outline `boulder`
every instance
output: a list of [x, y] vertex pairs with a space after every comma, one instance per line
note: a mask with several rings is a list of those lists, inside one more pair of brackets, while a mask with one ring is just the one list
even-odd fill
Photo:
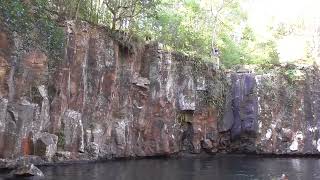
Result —
[[25, 165], [19, 166], [19, 167], [15, 169], [10, 173], [14, 176], [26, 176], [24, 177], [33, 176], [44, 177], [44, 175], [42, 171], [32, 164], [27, 164]]

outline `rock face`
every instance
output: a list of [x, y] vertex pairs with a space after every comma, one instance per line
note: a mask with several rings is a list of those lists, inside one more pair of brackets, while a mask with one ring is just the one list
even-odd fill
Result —
[[24, 47], [23, 39], [15, 34], [4, 29], [0, 32], [9, 38], [1, 52], [1, 66], [0, 87], [8, 88], [1, 88], [0, 115], [0, 158], [13, 159], [28, 155], [36, 155], [47, 161], [59, 161], [85, 159], [99, 159], [125, 157], [168, 155], [184, 151], [199, 153], [205, 145], [206, 152], [218, 148], [217, 109], [205, 100], [217, 89], [205, 87], [209, 84], [214, 84], [215, 70], [213, 65], [204, 63], [197, 63], [186, 57], [164, 51], [155, 44], [144, 46], [126, 44], [108, 36], [107, 30], [84, 23], [66, 22], [65, 32], [66, 44], [63, 61], [55, 63], [57, 67], [54, 72], [49, 66], [50, 56], [38, 47]]
[[222, 119], [226, 121], [225, 127], [230, 127], [231, 139], [234, 146], [231, 150], [242, 151], [254, 151], [255, 139], [255, 135], [258, 129], [258, 100], [257, 93], [255, 93], [256, 86], [256, 82], [254, 74], [242, 73], [238, 74], [233, 74], [231, 77], [232, 86], [231, 89], [231, 96], [227, 99], [226, 108], [231, 108], [226, 110], [225, 117]]
[[[318, 104], [320, 84], [319, 80], [320, 74], [316, 68], [309, 68], [301, 73], [306, 77], [293, 83], [280, 73], [274, 73], [270, 75], [256, 75], [249, 72], [234, 73], [226, 75], [216, 70], [213, 64], [194, 61], [184, 56], [164, 51], [155, 44], [143, 46], [137, 43], [133, 45], [111, 37], [106, 29], [92, 26], [84, 22], [76, 24], [71, 21], [66, 23], [64, 58], [59, 62], [53, 62], [48, 53], [35, 45], [26, 46], [20, 36], [1, 26], [0, 53], [0, 158], [13, 160], [20, 157], [37, 155], [47, 162], [87, 159], [100, 159], [168, 155], [181, 152], [198, 153], [205, 151], [210, 153], [229, 152], [269, 153], [274, 154], [319, 154], [320, 149], [319, 130], [320, 115]], [[54, 70], [50, 64], [55, 64]]]
[[303, 69], [295, 69], [297, 77], [292, 77], [285, 75], [279, 71], [268, 74], [258, 75], [243, 73], [234, 74], [232, 78], [232, 91], [231, 96], [227, 96], [225, 113], [224, 117], [220, 123], [224, 130], [229, 129], [231, 136], [230, 147], [230, 151], [245, 152], [249, 152], [261, 154], [297, 154], [304, 155], [319, 154], [320, 147], [318, 138], [319, 132], [319, 113], [318, 100], [320, 96], [318, 89], [320, 89], [319, 70], [316, 66]]
[[[305, 70], [299, 70], [300, 76], [295, 82], [291, 82], [287, 79], [279, 74], [275, 75], [269, 75], [257, 76], [257, 80], [258, 84], [257, 93], [259, 97], [259, 106], [260, 108], [258, 121], [259, 127], [259, 134], [256, 141], [257, 151], [260, 152], [278, 154], [319, 154], [320, 147], [318, 142], [319, 128], [319, 106], [318, 106], [320, 82], [319, 77], [319, 68], [310, 68]], [[272, 85], [277, 83], [277, 86]]]

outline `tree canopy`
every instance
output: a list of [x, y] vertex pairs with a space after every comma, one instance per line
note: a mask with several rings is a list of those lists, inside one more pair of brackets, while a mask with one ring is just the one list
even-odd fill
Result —
[[[32, 0], [28, 1], [20, 0], [12, 0], [0, 5], [6, 12], [6, 6], [12, 8], [7, 13], [13, 16], [19, 16], [19, 12], [26, 13], [23, 7], [27, 2], [31, 2], [37, 8], [57, 16], [61, 19], [85, 20], [95, 24], [100, 24], [108, 27], [113, 31], [122, 31], [143, 39], [150, 39], [162, 43], [166, 49], [171, 50], [178, 51], [187, 55], [200, 57], [203, 61], [214, 61], [218, 63], [220, 61], [222, 66], [229, 68], [239, 64], [254, 64], [262, 66], [274, 65], [279, 63], [279, 55], [277, 49], [277, 41], [292, 32], [298, 28], [297, 24], [283, 24], [272, 25], [269, 30], [274, 33], [271, 37], [260, 39], [257, 35], [252, 26], [248, 21], [248, 15], [244, 6], [248, 0]], [[19, 21], [19, 17], [15, 20]]]

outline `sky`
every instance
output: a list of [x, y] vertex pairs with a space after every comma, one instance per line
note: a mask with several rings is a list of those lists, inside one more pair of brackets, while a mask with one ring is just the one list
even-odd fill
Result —
[[290, 22], [294, 21], [298, 19], [303, 19], [311, 23], [316, 17], [320, 17], [320, 11], [319, 13], [320, 4], [320, 0], [248, 0], [247, 4], [245, 5], [248, 12], [249, 21], [257, 31], [261, 33], [265, 33], [266, 26], [271, 23], [284, 22]]
[[280, 61], [285, 62], [292, 61], [301, 58], [305, 55], [305, 49], [307, 45], [307, 41], [312, 37], [313, 33], [313, 26], [320, 22], [320, 0], [248, 0], [244, 7], [248, 13], [249, 23], [254, 30], [260, 38], [265, 39], [271, 37], [271, 32], [267, 30], [269, 25], [275, 25], [281, 22], [289, 23], [294, 22], [298, 20], [303, 20], [307, 26], [303, 31], [297, 34], [285, 37], [277, 42], [278, 47], [278, 51], [280, 54]]

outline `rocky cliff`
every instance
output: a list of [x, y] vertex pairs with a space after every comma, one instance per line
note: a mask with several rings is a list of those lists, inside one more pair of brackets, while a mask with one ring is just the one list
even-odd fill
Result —
[[111, 36], [108, 30], [85, 23], [76, 23], [69, 21], [63, 26], [65, 47], [61, 52], [63, 58], [59, 61], [37, 44], [27, 43], [21, 34], [11, 31], [4, 26], [0, 27], [0, 157], [6, 166], [11, 163], [10, 159], [16, 162], [25, 159], [40, 163], [76, 160], [89, 160], [131, 157], [159, 156], [175, 154], [183, 152], [192, 153], [206, 152], [211, 153], [233, 152], [271, 154], [319, 154], [320, 146], [318, 126], [320, 115], [318, 104], [320, 83], [318, 68], [302, 69], [300, 78], [293, 81], [281, 72], [261, 75], [245, 72], [229, 74], [216, 70], [213, 64], [200, 62], [178, 54], [164, 51], [156, 44], [141, 45], [123, 42], [119, 37]]
[[229, 90], [229, 96], [227, 96], [224, 117], [222, 121], [230, 132], [231, 138], [230, 151], [255, 153], [260, 154], [271, 154], [288, 155], [292, 154], [309, 155], [319, 154], [320, 147], [319, 134], [319, 109], [318, 104], [320, 83], [319, 76], [319, 69], [316, 67], [290, 67], [292, 68], [284, 67], [259, 76], [251, 73], [239, 73], [231, 75], [232, 86]]

